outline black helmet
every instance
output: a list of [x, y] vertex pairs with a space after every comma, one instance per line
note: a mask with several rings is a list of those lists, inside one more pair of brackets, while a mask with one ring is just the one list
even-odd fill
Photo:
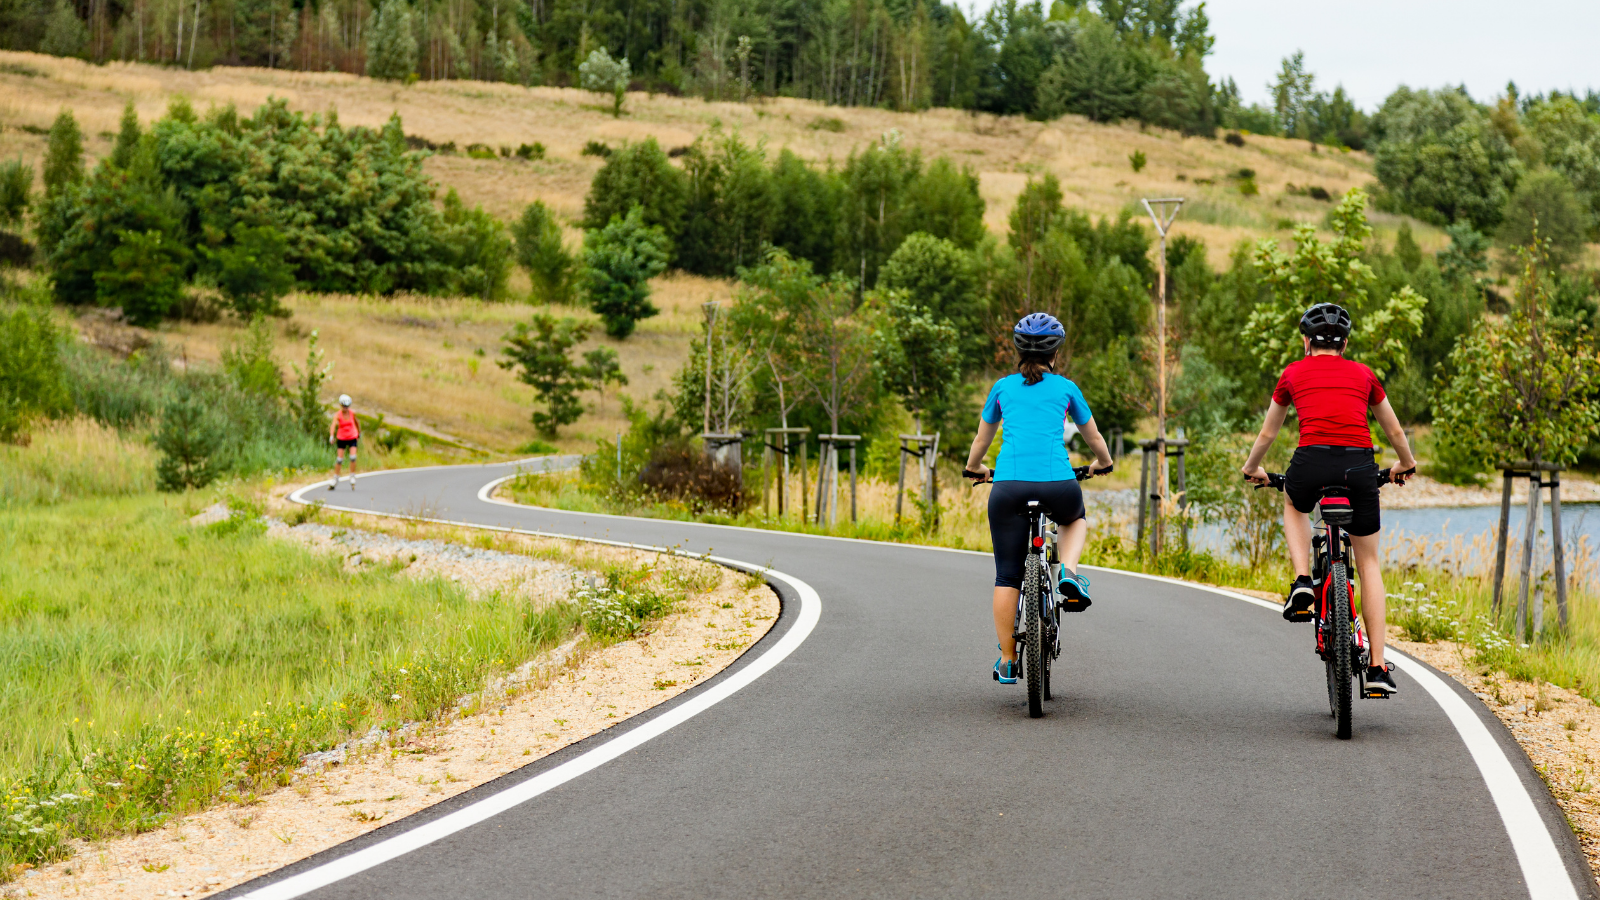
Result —
[[1022, 318], [1014, 328], [1013, 342], [1018, 351], [1025, 353], [1034, 353], [1047, 354], [1055, 352], [1064, 341], [1065, 335], [1064, 327], [1057, 318], [1046, 313], [1033, 313]]
[[1310, 338], [1314, 345], [1334, 347], [1343, 347], [1351, 331], [1352, 321], [1347, 311], [1338, 305], [1330, 303], [1319, 303], [1309, 308], [1301, 317], [1299, 327], [1302, 334]]

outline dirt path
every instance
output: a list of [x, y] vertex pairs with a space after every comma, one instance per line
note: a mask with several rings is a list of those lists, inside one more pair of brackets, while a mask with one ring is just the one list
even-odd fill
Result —
[[778, 614], [777, 596], [762, 583], [707, 563], [642, 552], [514, 536], [490, 536], [364, 517], [324, 516], [324, 524], [274, 525], [271, 534], [345, 557], [347, 566], [380, 559], [408, 562], [406, 571], [418, 577], [443, 576], [462, 583], [469, 592], [519, 590], [535, 603], [561, 596], [574, 575], [608, 561], [703, 567], [714, 572], [715, 588], [690, 597], [685, 607], [636, 638], [593, 651], [576, 639], [520, 667], [436, 720], [373, 733], [309, 760], [287, 786], [242, 805], [220, 805], [145, 834], [102, 842], [80, 842], [71, 860], [31, 872], [0, 890], [0, 897], [83, 898], [203, 897], [304, 858], [524, 766], [674, 696], [726, 667], [770, 628]]

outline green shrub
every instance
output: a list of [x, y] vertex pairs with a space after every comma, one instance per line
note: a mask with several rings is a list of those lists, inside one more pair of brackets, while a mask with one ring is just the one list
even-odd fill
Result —
[[368, 29], [366, 72], [369, 77], [402, 82], [416, 71], [418, 50], [412, 19], [410, 4], [401, 0], [389, 0], [380, 5]]
[[161, 490], [177, 492], [209, 485], [218, 475], [217, 457], [222, 447], [224, 437], [223, 428], [214, 415], [192, 391], [183, 390], [166, 405], [154, 443], [163, 456], [156, 467]]
[[580, 155], [604, 158], [609, 158], [613, 155], [613, 151], [606, 143], [591, 139], [586, 142], [582, 150]]
[[33, 168], [19, 158], [0, 163], [0, 227], [20, 231], [30, 202], [34, 172]]
[[1128, 157], [1133, 172], [1140, 173], [1147, 163], [1147, 156], [1141, 151], [1136, 151]]
[[620, 340], [632, 333], [638, 320], [658, 315], [659, 310], [649, 302], [649, 280], [666, 269], [670, 251], [669, 241], [661, 229], [644, 224], [642, 207], [634, 206], [624, 218], [615, 216], [603, 229], [588, 231], [585, 241], [585, 281], [591, 308], [602, 318], [607, 335]]
[[17, 308], [8, 310], [0, 306], [0, 441], [11, 442], [23, 437], [32, 423], [42, 416], [60, 415], [68, 410], [70, 399], [59, 349], [62, 339], [45, 308]]
[[244, 333], [227, 342], [222, 349], [221, 360], [223, 370], [236, 388], [248, 394], [273, 399], [283, 395], [282, 374], [274, 358], [274, 341], [271, 328], [266, 319], [258, 316], [250, 324]]
[[116, 233], [118, 244], [110, 255], [110, 265], [93, 273], [98, 299], [103, 305], [120, 307], [130, 324], [149, 327], [163, 320], [182, 299], [191, 253], [180, 241], [158, 229], [144, 231], [123, 230]]
[[214, 266], [217, 285], [236, 313], [245, 320], [261, 314], [276, 315], [283, 311], [277, 302], [295, 287], [294, 269], [287, 260], [288, 242], [281, 232], [270, 226], [256, 227], [241, 225], [234, 228], [232, 244], [207, 253]]
[[546, 154], [546, 147], [540, 142], [535, 142], [531, 144], [525, 143], [520, 144], [514, 154], [519, 158], [531, 161], [544, 159]]
[[519, 323], [505, 338], [507, 345], [502, 352], [506, 359], [499, 362], [501, 368], [515, 372], [518, 379], [534, 388], [537, 397], [546, 407], [544, 411], [535, 410], [531, 416], [532, 423], [545, 437], [554, 437], [560, 427], [576, 421], [582, 415], [583, 407], [576, 394], [590, 384], [584, 373], [571, 359], [569, 352], [586, 338], [589, 327], [568, 316], [559, 320], [547, 314], [535, 314], [529, 324]]
[[517, 263], [527, 271], [533, 286], [532, 298], [547, 303], [570, 303], [576, 261], [566, 249], [562, 239], [562, 230], [553, 213], [539, 200], [527, 206], [512, 231], [515, 242]]
[[444, 199], [442, 241], [448, 250], [456, 290], [487, 300], [500, 300], [504, 295], [511, 267], [512, 243], [503, 224], [478, 206], [467, 210], [452, 187]]

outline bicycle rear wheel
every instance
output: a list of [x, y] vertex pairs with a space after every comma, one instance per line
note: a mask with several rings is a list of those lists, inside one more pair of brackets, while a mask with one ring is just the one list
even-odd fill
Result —
[[1024, 668], [1027, 685], [1029, 716], [1033, 718], [1043, 717], [1042, 703], [1047, 689], [1045, 683], [1048, 671], [1046, 657], [1049, 651], [1044, 638], [1044, 623], [1041, 616], [1040, 594], [1045, 588], [1041, 558], [1038, 554], [1029, 553], [1026, 559], [1022, 593], [1024, 612], [1025, 637], [1023, 650]]
[[1330, 708], [1336, 722], [1336, 736], [1340, 739], [1349, 739], [1352, 734], [1354, 675], [1353, 667], [1352, 620], [1350, 589], [1346, 567], [1342, 561], [1330, 565], [1327, 617], [1324, 624], [1325, 634], [1326, 663]]

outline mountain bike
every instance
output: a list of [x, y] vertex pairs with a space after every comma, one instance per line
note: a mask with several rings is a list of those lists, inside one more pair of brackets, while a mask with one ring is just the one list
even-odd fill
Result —
[[[1038, 500], [1029, 500], [1024, 514], [1028, 520], [1028, 541], [1023, 580], [1012, 635], [1017, 647], [1017, 660], [1026, 680], [1030, 718], [1043, 717], [1043, 701], [1052, 699], [1050, 683], [1052, 662], [1060, 656], [1060, 623], [1061, 605], [1058, 601], [1057, 590], [1061, 564], [1057, 550], [1057, 528]], [[1075, 477], [1081, 481], [1091, 476], [1090, 466], [1074, 467]], [[963, 470], [963, 476], [975, 479], [974, 485], [991, 480], [969, 470]], [[1110, 474], [1112, 466], [1092, 473], [1098, 475]]]
[[[1388, 692], [1368, 688], [1365, 676], [1370, 663], [1370, 646], [1361, 619], [1356, 615], [1349, 574], [1351, 555], [1350, 537], [1343, 529], [1354, 520], [1349, 488], [1331, 485], [1323, 487], [1316, 511], [1323, 527], [1312, 538], [1312, 579], [1317, 598], [1313, 606], [1317, 654], [1324, 661], [1330, 714], [1336, 721], [1336, 737], [1347, 740], [1352, 736], [1354, 695], [1372, 699], [1388, 699]], [[1268, 483], [1254, 485], [1284, 491], [1285, 475], [1278, 473], [1268, 473]], [[1378, 485], [1394, 483], [1391, 468], [1378, 471]], [[1401, 474], [1409, 475], [1414, 469]]]

